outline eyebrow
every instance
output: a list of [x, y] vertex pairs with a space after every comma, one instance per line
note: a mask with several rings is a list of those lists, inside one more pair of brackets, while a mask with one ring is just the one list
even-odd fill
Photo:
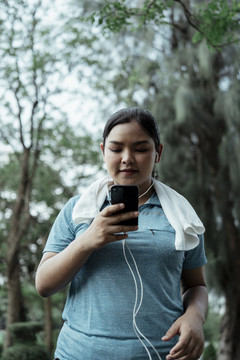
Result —
[[[145, 145], [150, 144], [150, 142], [146, 140], [143, 140], [135, 142], [132, 144], [137, 145]], [[112, 140], [108, 142], [115, 145], [122, 145], [125, 143], [121, 142]]]

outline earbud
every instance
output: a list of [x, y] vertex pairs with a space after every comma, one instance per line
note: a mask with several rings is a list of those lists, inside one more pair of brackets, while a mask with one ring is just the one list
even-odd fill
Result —
[[159, 160], [159, 155], [157, 153], [155, 161], [156, 162], [160, 161]]

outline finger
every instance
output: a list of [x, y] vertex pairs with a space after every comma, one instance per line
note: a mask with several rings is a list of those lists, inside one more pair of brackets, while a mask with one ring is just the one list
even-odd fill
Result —
[[120, 210], [124, 209], [125, 205], [124, 203], [117, 203], [119, 204], [110, 205], [104, 208], [100, 213], [102, 216], [107, 217], [111, 216], [115, 213], [120, 211]]
[[175, 346], [171, 349], [170, 354], [176, 356], [174, 357], [181, 356], [190, 352], [190, 344], [191, 338], [187, 337], [180, 337], [179, 340]]
[[116, 225], [118, 224], [111, 226], [110, 230], [113, 234], [124, 233], [130, 232], [133, 231], [137, 231], [138, 229], [138, 225]]
[[200, 345], [195, 343], [195, 341], [190, 340], [188, 341], [179, 341], [174, 348], [171, 349], [170, 354], [165, 358], [168, 360], [172, 359], [183, 360], [198, 360], [201, 355], [203, 351], [203, 346], [201, 343]]
[[170, 327], [166, 333], [162, 338], [162, 341], [167, 341], [169, 340], [179, 333], [179, 325], [177, 321], [176, 322], [175, 321], [171, 327]]
[[129, 237], [128, 236], [126, 233], [123, 233], [119, 234], [111, 234], [108, 239], [109, 243], [110, 242], [120, 241], [125, 239]]
[[191, 352], [184, 355], [182, 353], [178, 353], [166, 356], [166, 360], [199, 360], [202, 354], [202, 351], [199, 351], [195, 352]]
[[139, 216], [139, 212], [137, 211], [130, 211], [132, 212], [121, 213], [117, 213], [115, 216], [113, 213], [112, 218], [113, 220], [114, 218], [114, 223], [117, 224], [120, 222], [131, 219], [136, 218]]

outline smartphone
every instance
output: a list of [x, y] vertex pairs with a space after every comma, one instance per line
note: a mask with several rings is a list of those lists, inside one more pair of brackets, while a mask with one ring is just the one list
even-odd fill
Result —
[[[138, 186], [132, 185], [113, 185], [111, 188], [111, 204], [124, 203], [126, 207], [118, 212], [123, 213], [133, 211], [138, 211]], [[125, 225], [138, 225], [138, 217], [135, 218], [122, 221], [118, 224]]]

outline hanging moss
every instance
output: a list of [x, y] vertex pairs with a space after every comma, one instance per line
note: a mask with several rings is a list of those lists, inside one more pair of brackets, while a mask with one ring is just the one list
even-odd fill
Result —
[[206, 42], [204, 41], [203, 40], [200, 44], [200, 45], [198, 48], [198, 52], [199, 68], [199, 72], [202, 78], [203, 78], [206, 80], [210, 80], [213, 74], [213, 62], [212, 64], [213, 55], [209, 49], [209, 48]]

